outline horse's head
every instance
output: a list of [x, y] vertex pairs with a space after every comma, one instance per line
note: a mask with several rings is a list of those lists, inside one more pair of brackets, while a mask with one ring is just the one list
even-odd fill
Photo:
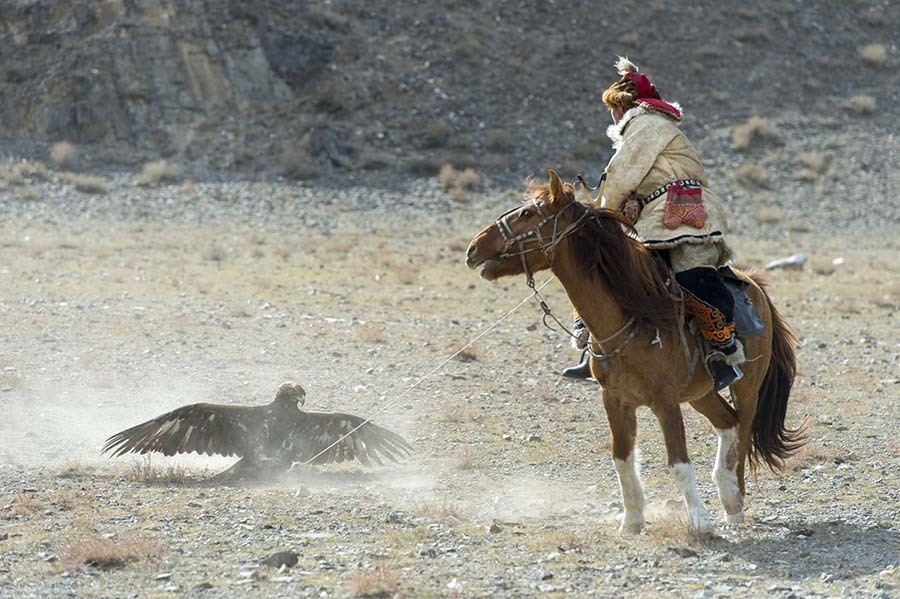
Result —
[[524, 204], [499, 216], [494, 224], [487, 226], [472, 239], [467, 250], [466, 263], [471, 269], [481, 266], [481, 276], [487, 280], [494, 280], [501, 277], [522, 274], [530, 277], [532, 273], [549, 268], [551, 264], [557, 244], [577, 226], [578, 212], [568, 209], [576, 204], [573, 185], [561, 181], [556, 171], [550, 169], [548, 184], [530, 184], [526, 187]]

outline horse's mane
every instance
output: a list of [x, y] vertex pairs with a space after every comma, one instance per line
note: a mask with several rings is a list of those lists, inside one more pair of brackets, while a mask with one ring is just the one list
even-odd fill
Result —
[[[585, 224], [573, 233], [569, 238], [576, 267], [588, 276], [597, 276], [608, 283], [606, 287], [627, 318], [634, 318], [639, 328], [645, 331], [669, 332], [674, 330], [676, 319], [675, 303], [666, 285], [666, 273], [660, 259], [654, 255], [637, 239], [635, 230], [623, 215], [615, 211], [576, 203], [575, 210], [589, 212], [584, 220]], [[547, 200], [550, 196], [549, 185], [529, 182], [526, 191], [526, 197]], [[567, 183], [562, 186], [565, 194], [575, 201], [573, 185]]]

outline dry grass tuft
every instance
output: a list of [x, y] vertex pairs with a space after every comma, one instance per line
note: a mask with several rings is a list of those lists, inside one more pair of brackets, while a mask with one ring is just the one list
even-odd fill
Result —
[[413, 265], [409, 264], [396, 264], [391, 267], [393, 273], [401, 284], [406, 285], [412, 285], [418, 280], [419, 274], [419, 269]]
[[477, 422], [481, 419], [481, 415], [467, 403], [464, 401], [455, 401], [457, 402], [443, 403], [438, 413], [439, 419], [446, 423], [453, 423], [458, 424], [468, 422]]
[[157, 186], [163, 183], [172, 183], [178, 181], [184, 171], [181, 167], [165, 160], [159, 160], [144, 164], [141, 175], [137, 179], [136, 183], [141, 186]]
[[830, 447], [825, 446], [814, 443], [808, 443], [803, 446], [793, 455], [786, 460], [784, 466], [784, 472], [794, 472], [820, 464], [830, 463], [835, 464], [839, 464], [857, 459], [853, 453]]
[[477, 360], [479, 353], [476, 347], [474, 346], [463, 347], [463, 344], [459, 344], [451, 347], [453, 353], [455, 354], [454, 359], [464, 362], [471, 362]]
[[449, 460], [450, 466], [455, 470], [462, 470], [462, 471], [475, 469], [476, 465], [475, 454], [467, 448], [463, 448], [451, 454]]
[[70, 479], [75, 478], [79, 478], [90, 475], [93, 471], [93, 467], [86, 466], [77, 459], [73, 458], [68, 458], [61, 465], [57, 473], [58, 477]]
[[452, 164], [444, 164], [441, 168], [438, 177], [440, 184], [449, 192], [457, 191], [466, 192], [473, 191], [480, 187], [481, 183], [481, 177], [474, 168], [465, 168], [461, 170], [456, 169]]
[[415, 514], [420, 517], [438, 520], [454, 519], [465, 522], [466, 518], [463, 509], [457, 504], [444, 500], [439, 500], [435, 499], [420, 502], [415, 505]]
[[781, 221], [783, 217], [783, 211], [779, 208], [772, 206], [761, 206], [753, 214], [753, 218], [758, 222], [765, 224], [772, 224]]
[[40, 198], [40, 194], [37, 188], [33, 186], [23, 186], [17, 190], [16, 194], [16, 198], [20, 201], [25, 202], [32, 202], [36, 201]]
[[854, 112], [861, 115], [873, 114], [877, 106], [875, 98], [867, 95], [857, 95], [850, 98], [848, 105], [849, 109]]
[[732, 149], [739, 150], [747, 149], [752, 144], [759, 141], [771, 140], [777, 138], [777, 129], [766, 117], [754, 116], [744, 123], [735, 127], [732, 133]]
[[358, 326], [354, 329], [354, 336], [357, 340], [365, 343], [378, 344], [382, 344], [386, 342], [385, 332], [382, 326], [374, 323], [366, 323]]
[[78, 191], [83, 193], [98, 194], [107, 194], [110, 190], [108, 182], [103, 177], [81, 175], [70, 172], [63, 172], [58, 175], [60, 183], [73, 186]]
[[116, 539], [109, 539], [102, 537], [90, 537], [75, 542], [67, 546], [62, 553], [62, 563], [67, 567], [74, 568], [86, 566], [107, 569], [124, 567], [127, 563], [161, 556], [164, 552], [161, 546], [154, 541], [135, 537]]
[[826, 156], [820, 152], [808, 152], [800, 155], [800, 165], [794, 170], [794, 178], [801, 181], [813, 182], [820, 178], [825, 169], [827, 163]]
[[63, 168], [71, 166], [75, 161], [77, 154], [77, 150], [75, 145], [67, 141], [63, 141], [52, 144], [50, 152], [50, 158], [52, 163], [58, 168]]
[[882, 44], [874, 43], [863, 46], [859, 51], [860, 58], [866, 63], [872, 66], [879, 67], [883, 65], [887, 60], [888, 56], [886, 47]]
[[735, 169], [734, 176], [738, 183], [747, 188], [769, 188], [769, 176], [767, 171], [762, 165], [756, 164], [743, 164]]
[[447, 145], [451, 132], [449, 127], [445, 124], [439, 121], [435, 121], [428, 125], [423, 132], [424, 145], [428, 148], [437, 148]]
[[152, 482], [180, 483], [183, 482], [186, 476], [186, 469], [180, 465], [172, 465], [160, 467], [153, 464], [150, 456], [146, 456], [141, 460], [133, 462], [126, 475], [126, 479], [133, 482], [145, 483]]
[[496, 152], [502, 152], [507, 151], [512, 148], [512, 139], [508, 132], [500, 130], [496, 131], [493, 131], [487, 135], [485, 142], [487, 149]]
[[354, 596], [363, 597], [378, 597], [391, 595], [397, 592], [399, 588], [399, 584], [398, 577], [392, 572], [388, 570], [383, 566], [377, 566], [371, 571], [355, 573], [350, 579], [349, 588], [351, 592]]
[[42, 511], [44, 507], [36, 501], [31, 493], [20, 492], [16, 494], [11, 502], [0, 507], [0, 519], [15, 519], [20, 517], [33, 516]]

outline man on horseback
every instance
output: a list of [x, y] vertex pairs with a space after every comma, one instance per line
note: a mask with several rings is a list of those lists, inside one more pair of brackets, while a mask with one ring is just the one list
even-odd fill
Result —
[[[731, 252], [725, 240], [727, 219], [720, 201], [707, 187], [707, 178], [696, 150], [678, 126], [683, 114], [678, 103], [664, 101], [651, 81], [626, 58], [620, 58], [615, 64], [621, 77], [604, 91], [602, 98], [614, 121], [607, 131], [616, 151], [605, 170], [597, 199], [591, 200], [605, 208], [622, 212], [632, 223], [641, 241], [650, 249], [658, 251], [667, 259], [683, 292], [685, 311], [694, 318], [700, 332], [710, 349], [707, 364], [718, 391], [742, 378], [740, 366], [745, 360], [743, 347], [735, 335], [734, 300], [717, 269], [730, 261]], [[574, 343], [582, 352], [582, 364], [565, 370], [562, 374], [575, 378], [590, 378], [587, 330], [577, 317], [574, 328], [578, 338]]]

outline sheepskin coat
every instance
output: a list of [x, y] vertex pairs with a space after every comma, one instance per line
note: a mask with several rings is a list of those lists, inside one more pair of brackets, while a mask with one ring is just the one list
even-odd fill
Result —
[[708, 181], [696, 150], [680, 129], [676, 117], [638, 106], [627, 111], [619, 122], [609, 127], [607, 133], [613, 142], [615, 152], [606, 169], [606, 177], [598, 196], [602, 207], [619, 211], [632, 194], [639, 198], [644, 198], [673, 180], [694, 179], [701, 183], [702, 199], [706, 214], [704, 225], [699, 228], [683, 223], [675, 228], [668, 228], [664, 222], [666, 193], [644, 206], [634, 226], [640, 238], [650, 249], [669, 249], [688, 244], [705, 245], [714, 244], [718, 246], [720, 258], [716, 267], [726, 263], [731, 254], [725, 241], [728, 226], [726, 214], [718, 198], [707, 187]]

